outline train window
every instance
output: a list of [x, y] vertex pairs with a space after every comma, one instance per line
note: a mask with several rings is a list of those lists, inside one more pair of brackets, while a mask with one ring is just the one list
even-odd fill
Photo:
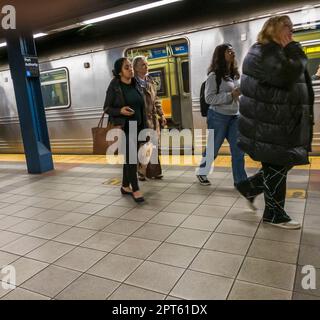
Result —
[[41, 88], [44, 105], [45, 109], [68, 108], [70, 105], [70, 97], [69, 86], [68, 73], [67, 69], [63, 68], [64, 69], [59, 69], [44, 71], [46, 72], [41, 72], [40, 76]]
[[190, 93], [189, 73], [189, 62], [187, 61], [185, 61], [181, 63], [181, 70], [182, 74], [183, 88], [184, 93]]
[[313, 82], [318, 85], [320, 81], [320, 58], [316, 59], [309, 59], [308, 64], [308, 70], [312, 78]]
[[163, 68], [159, 68], [157, 69], [153, 69], [149, 71], [149, 75], [153, 78], [157, 86], [157, 93], [158, 97], [162, 97], [167, 96], [166, 86], [165, 77], [165, 69]]

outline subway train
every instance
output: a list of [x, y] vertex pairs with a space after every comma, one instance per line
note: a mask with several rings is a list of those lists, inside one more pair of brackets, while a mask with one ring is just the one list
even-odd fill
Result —
[[[58, 154], [92, 154], [92, 141], [91, 128], [96, 126], [101, 116], [107, 86], [112, 77], [112, 67], [115, 60], [122, 56], [133, 57], [141, 54], [148, 57], [150, 75], [156, 80], [158, 92], [165, 115], [168, 120], [168, 129], [206, 129], [206, 121], [200, 114], [199, 100], [200, 86], [205, 79], [214, 48], [224, 42], [231, 43], [235, 50], [239, 68], [249, 48], [255, 41], [258, 32], [271, 14], [238, 20], [219, 25], [198, 26], [186, 27], [184, 32], [166, 32], [153, 38], [143, 37], [127, 39], [113, 43], [95, 41], [89, 47], [73, 42], [72, 49], [57, 49], [53, 44], [50, 52], [50, 40], [45, 43], [48, 48], [45, 54], [39, 55], [41, 86], [51, 144], [52, 152]], [[6, 59], [0, 59], [0, 153], [22, 153], [23, 149], [12, 81]], [[320, 14], [320, 4], [306, 10], [292, 9], [282, 13], [288, 14], [294, 23], [294, 39], [300, 42], [309, 59], [308, 68], [311, 75], [315, 74], [320, 64], [320, 21], [316, 21]], [[320, 80], [314, 80], [313, 84], [315, 93], [315, 124], [313, 142], [313, 155], [320, 155]], [[199, 146], [205, 145], [205, 134], [200, 130], [195, 130], [192, 144]], [[226, 142], [220, 153], [229, 153]]]

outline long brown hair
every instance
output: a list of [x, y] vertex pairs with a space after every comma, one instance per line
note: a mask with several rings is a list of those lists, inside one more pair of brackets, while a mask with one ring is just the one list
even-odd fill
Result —
[[222, 78], [226, 81], [228, 77], [234, 80], [235, 79], [239, 79], [240, 76], [236, 65], [235, 62], [232, 62], [229, 70], [227, 63], [225, 59], [225, 51], [228, 49], [232, 49], [232, 45], [227, 43], [225, 43], [217, 46], [214, 51], [211, 63], [208, 69], [208, 74], [212, 72], [216, 74], [217, 83], [221, 83]]
[[292, 27], [292, 23], [289, 16], [285, 15], [281, 15], [283, 16], [275, 16], [268, 19], [264, 24], [261, 30], [258, 35], [257, 40], [258, 43], [262, 44], [266, 44], [270, 42], [278, 39], [278, 35], [280, 30], [286, 25], [288, 25]]

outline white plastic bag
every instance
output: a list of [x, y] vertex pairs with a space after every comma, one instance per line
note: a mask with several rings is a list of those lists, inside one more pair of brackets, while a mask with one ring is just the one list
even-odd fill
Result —
[[138, 153], [138, 157], [139, 163], [143, 165], [147, 165], [150, 161], [152, 155], [153, 145], [150, 141], [148, 142], [143, 144], [139, 149]]

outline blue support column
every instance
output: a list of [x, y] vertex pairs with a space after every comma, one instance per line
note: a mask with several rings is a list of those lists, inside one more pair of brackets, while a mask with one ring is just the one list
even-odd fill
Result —
[[14, 32], [7, 33], [7, 47], [11, 74], [13, 82], [23, 141], [28, 171], [30, 173], [42, 173], [54, 169], [48, 132], [42, 96], [39, 76], [30, 76], [30, 72], [26, 66], [25, 57], [37, 57], [34, 40], [31, 32], [25, 36]]

